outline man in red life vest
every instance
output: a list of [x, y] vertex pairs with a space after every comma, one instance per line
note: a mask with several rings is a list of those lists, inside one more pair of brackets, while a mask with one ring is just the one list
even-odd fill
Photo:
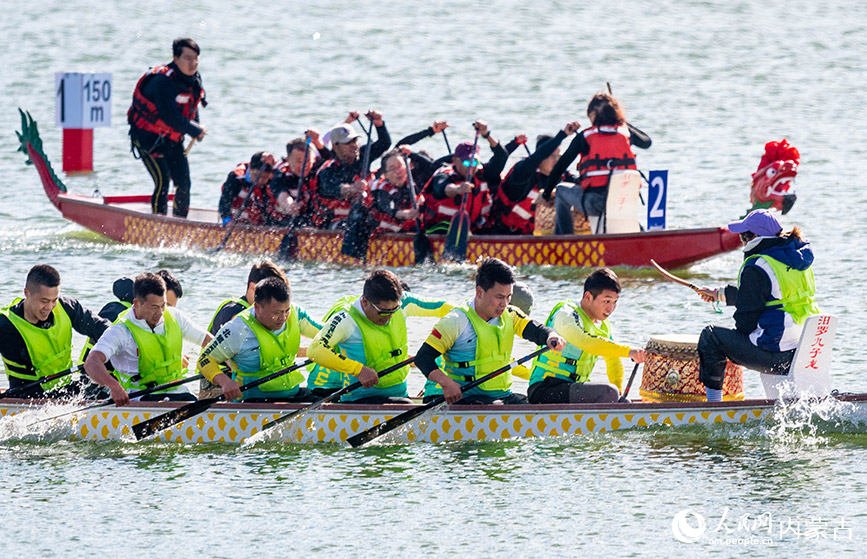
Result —
[[414, 207], [412, 196], [408, 184], [408, 170], [403, 156], [410, 157], [411, 151], [407, 145], [401, 145], [383, 155], [381, 163], [382, 176], [373, 181], [370, 187], [372, 199], [371, 216], [379, 222], [374, 232], [394, 232], [413, 230], [419, 213]]
[[186, 217], [188, 213], [191, 181], [188, 162], [184, 149], [183, 139], [185, 134], [202, 141], [208, 131], [198, 121], [198, 104], [207, 105], [198, 66], [199, 46], [190, 38], [178, 38], [173, 43], [173, 62], [153, 68], [139, 80], [133, 93], [133, 101], [128, 113], [132, 152], [143, 161], [154, 182], [154, 192], [151, 198], [152, 213], [166, 215], [170, 179], [176, 188], [173, 210], [174, 217]]
[[272, 177], [276, 161], [272, 153], [264, 152], [258, 152], [251, 157], [250, 163], [241, 163], [230, 173], [222, 187], [222, 192], [218, 207], [223, 226], [227, 226], [234, 218], [240, 223], [255, 225], [266, 225], [270, 223], [270, 217], [276, 206], [276, 201], [268, 185]]
[[[367, 197], [368, 193], [369, 169], [362, 170], [363, 150], [368, 148], [359, 145], [359, 135], [350, 123], [345, 123], [333, 129], [329, 134], [335, 156], [325, 162], [318, 171], [311, 187], [311, 220], [315, 227], [326, 229], [344, 227], [353, 201], [359, 196]], [[366, 115], [376, 129], [377, 140], [370, 145], [369, 161], [373, 161], [386, 152], [392, 143], [381, 114], [377, 111], [369, 111]]]
[[[483, 138], [487, 140], [493, 152], [492, 158], [483, 166], [479, 165], [478, 156], [478, 148], [473, 152], [474, 143], [464, 142], [456, 147], [451, 164], [440, 168], [430, 179], [423, 189], [425, 199], [422, 211], [425, 226], [429, 231], [446, 230], [452, 218], [460, 209], [463, 196], [467, 196], [466, 209], [470, 217], [470, 223], [474, 231], [484, 225], [491, 207], [489, 184], [499, 184], [501, 179], [500, 175], [508, 158], [508, 152], [490, 133], [486, 122], [480, 120], [474, 123], [474, 127]], [[472, 174], [472, 182], [466, 180]]]

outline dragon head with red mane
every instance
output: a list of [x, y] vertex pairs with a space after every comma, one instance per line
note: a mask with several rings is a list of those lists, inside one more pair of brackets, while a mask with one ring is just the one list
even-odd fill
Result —
[[793, 183], [796, 176], [800, 158], [799, 151], [784, 139], [779, 142], [773, 141], [766, 144], [764, 154], [756, 172], [752, 174], [752, 182], [750, 200], [753, 205], [750, 211], [762, 208], [774, 208], [785, 214], [790, 210], [796, 199]]

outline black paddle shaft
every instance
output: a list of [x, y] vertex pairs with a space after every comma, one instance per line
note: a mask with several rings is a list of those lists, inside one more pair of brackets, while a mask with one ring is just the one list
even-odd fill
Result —
[[[430, 402], [409, 410], [371, 428], [347, 439], [348, 443], [354, 447], [360, 446], [406, 423], [423, 414], [427, 411], [445, 402], [445, 396], [439, 395]], [[549, 350], [549, 347], [543, 347], [531, 353], [461, 387], [462, 393], [475, 388], [518, 365], [522, 364]]]
[[[416, 225], [419, 231], [415, 234], [413, 245], [414, 249], [415, 263], [420, 264], [432, 259], [432, 246], [430, 241], [424, 232], [423, 221], [420, 213], [416, 219]], [[415, 186], [411, 170], [409, 157], [403, 153], [403, 158], [407, 173], [407, 185], [409, 189], [413, 208], [417, 211], [419, 210]]]
[[35, 388], [39, 387], [43, 384], [72, 374], [81, 369], [81, 365], [75, 365], [75, 366], [60, 372], [40, 378], [33, 382], [8, 389], [0, 395], [0, 399], [11, 398], [15, 398], [21, 395], [25, 395]]
[[[220, 394], [219, 396], [194, 402], [134, 425], [132, 428], [137, 440], [140, 440], [205, 411], [216, 403], [225, 400], [225, 394]], [[241, 392], [251, 389], [313, 362], [309, 359], [303, 362], [281, 370], [246, 384], [240, 387]]]
[[[323, 405], [334, 401], [341, 397], [342, 395], [358, 389], [362, 387], [362, 383], [358, 381], [336, 391], [333, 393], [310, 404], [276, 419], [263, 424], [262, 431], [264, 431], [298, 416], [303, 412], [318, 408]], [[410, 364], [416, 358], [413, 356], [401, 362], [391, 366], [377, 373], [380, 378], [386, 375]]]

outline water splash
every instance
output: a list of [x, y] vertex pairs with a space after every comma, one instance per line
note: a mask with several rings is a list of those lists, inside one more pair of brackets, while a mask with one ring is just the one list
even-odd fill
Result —
[[867, 427], [867, 409], [832, 397], [818, 398], [810, 394], [798, 394], [793, 387], [784, 386], [776, 403], [770, 421], [764, 425], [764, 434], [777, 443], [811, 446], [816, 446], [828, 442], [828, 435], [839, 433], [864, 432]]
[[428, 429], [433, 426], [433, 417], [438, 415], [443, 411], [447, 411], [448, 407], [445, 402], [428, 410], [418, 417], [407, 423], [386, 433], [380, 437], [371, 441], [363, 446], [383, 446], [409, 444], [415, 441], [425, 441], [429, 440]]
[[74, 416], [68, 416], [52, 421], [54, 417], [79, 409], [79, 405], [73, 402], [56, 404], [36, 405], [14, 414], [0, 418], [0, 442], [15, 441], [44, 442], [55, 442], [72, 438], [77, 431], [77, 421]]

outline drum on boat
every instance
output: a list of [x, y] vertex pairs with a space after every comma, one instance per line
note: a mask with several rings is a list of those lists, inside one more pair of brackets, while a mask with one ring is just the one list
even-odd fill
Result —
[[[699, 381], [699, 356], [697, 351], [698, 335], [663, 335], [651, 337], [646, 346], [646, 358], [643, 369], [640, 393], [643, 400], [653, 402], [679, 402], [706, 401], [705, 386]], [[723, 386], [723, 400], [744, 400], [743, 371], [740, 366], [728, 361], [726, 367], [726, 374]]]

